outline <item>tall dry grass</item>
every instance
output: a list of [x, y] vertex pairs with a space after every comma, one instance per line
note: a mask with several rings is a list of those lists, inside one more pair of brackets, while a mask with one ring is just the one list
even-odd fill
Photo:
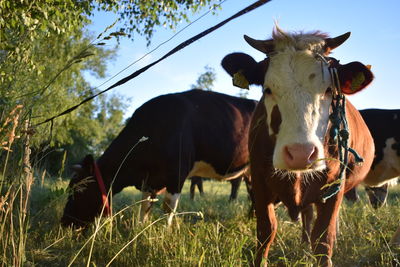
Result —
[[[255, 220], [247, 218], [249, 205], [244, 187], [240, 190], [238, 202], [228, 203], [230, 185], [227, 183], [205, 182], [205, 198], [198, 197], [195, 202], [189, 200], [188, 186], [185, 185], [175, 224], [172, 228], [166, 228], [166, 218], [162, 211], [161, 202], [156, 202], [151, 220], [147, 223], [139, 223], [138, 217], [141, 194], [132, 188], [125, 190], [114, 198], [114, 214], [112, 218], [98, 220], [91, 228], [84, 232], [60, 228], [59, 222], [66, 196], [65, 190], [66, 182], [56, 181], [48, 181], [43, 188], [36, 184], [32, 190], [31, 210], [24, 263], [29, 266], [250, 266], [255, 248]], [[399, 262], [399, 249], [387, 244], [396, 229], [400, 212], [398, 208], [400, 201], [400, 187], [391, 190], [388, 205], [377, 211], [373, 210], [367, 203], [366, 196], [362, 194], [361, 201], [353, 205], [346, 203], [342, 206], [340, 224], [340, 234], [336, 243], [333, 260], [336, 266], [396, 266]], [[270, 264], [274, 266], [281, 264], [288, 266], [313, 266], [315, 262], [310, 247], [301, 243], [301, 227], [299, 223], [291, 222], [284, 207], [280, 205], [277, 209], [279, 220], [278, 234], [270, 254]], [[203, 219], [197, 212], [203, 213]]]
[[[26, 162], [10, 181], [7, 177], [1, 176], [2, 186], [0, 208], [0, 239], [1, 266], [244, 266], [249, 266], [253, 259], [256, 241], [255, 236], [255, 220], [246, 218], [250, 204], [243, 185], [240, 191], [239, 199], [233, 203], [228, 202], [230, 187], [229, 183], [219, 182], [205, 182], [205, 197], [197, 197], [194, 202], [189, 199], [188, 185], [184, 187], [174, 226], [170, 228], [166, 228], [166, 216], [163, 214], [160, 201], [155, 203], [153, 215], [148, 223], [140, 223], [138, 218], [141, 195], [136, 189], [128, 188], [113, 198], [114, 212], [113, 217], [98, 219], [86, 232], [60, 227], [59, 223], [67, 195], [67, 181], [56, 178], [41, 179], [46, 175], [40, 171], [33, 172]], [[361, 200], [356, 204], [343, 203], [340, 219], [340, 231], [334, 252], [333, 261], [336, 266], [400, 266], [399, 248], [388, 245], [391, 236], [397, 227], [400, 216], [400, 186], [391, 190], [387, 205], [378, 210], [373, 210], [367, 202], [365, 194], [361, 193]], [[277, 211], [279, 223], [277, 237], [271, 249], [269, 261], [272, 266], [280, 265], [289, 266], [314, 266], [315, 262], [312, 252], [308, 245], [301, 243], [301, 227], [299, 223], [291, 222], [283, 206], [278, 206]], [[25, 149], [29, 141], [25, 139]]]
[[[1, 266], [22, 266], [26, 258], [25, 249], [28, 236], [29, 218], [29, 199], [32, 183], [33, 185], [33, 175], [30, 163], [30, 151], [29, 144], [30, 140], [29, 127], [29, 122], [26, 121], [24, 127], [20, 127], [20, 116], [23, 108], [22, 105], [17, 105], [10, 113], [0, 128], [1, 146], [0, 145], [1, 153], [6, 153], [3, 162], [2, 174], [0, 178], [0, 236], [2, 237], [0, 242], [1, 262]], [[16, 168], [11, 173], [13, 174], [7, 176], [7, 169], [10, 158], [10, 153], [13, 153], [13, 145], [16, 146], [15, 141], [22, 137], [17, 133], [24, 133], [21, 144], [23, 145], [22, 160], [19, 164], [20, 168]]]

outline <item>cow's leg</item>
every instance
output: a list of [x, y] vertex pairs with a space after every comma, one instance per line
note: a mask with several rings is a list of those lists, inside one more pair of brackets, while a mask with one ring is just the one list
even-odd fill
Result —
[[352, 189], [345, 193], [345, 198], [349, 201], [353, 202], [353, 203], [357, 201], [359, 198], [356, 188], [357, 187], [353, 187]]
[[311, 239], [311, 229], [313, 221], [313, 205], [311, 204], [307, 206], [301, 211], [302, 226], [303, 224], [302, 235], [302, 241], [306, 243], [310, 243]]
[[152, 199], [156, 198], [156, 194], [153, 192], [142, 192], [142, 199], [140, 213], [140, 221], [143, 222], [147, 221], [148, 217], [152, 207], [153, 203]]
[[365, 189], [368, 195], [370, 202], [373, 207], [373, 208], [377, 209], [383, 206], [386, 202], [387, 197], [388, 193], [388, 183], [385, 184], [379, 187], [370, 187], [366, 186]]
[[259, 202], [256, 202], [256, 207], [257, 229], [257, 238], [258, 242], [255, 262], [255, 266], [259, 266], [264, 258], [264, 262], [265, 260], [264, 266], [267, 266], [267, 260], [270, 247], [276, 235], [277, 229], [277, 222], [275, 214], [275, 208], [273, 203], [263, 203], [263, 206], [258, 206]]
[[190, 199], [193, 200], [194, 200], [195, 193], [195, 189], [197, 182], [197, 177], [193, 177], [189, 180], [191, 180], [190, 191]]
[[204, 194], [203, 187], [203, 181], [202, 177], [194, 176], [195, 177], [191, 177], [190, 195], [190, 197], [191, 200], [194, 200], [196, 185], [199, 191], [201, 196], [205, 195]]
[[277, 229], [277, 222], [275, 214], [274, 195], [270, 192], [268, 192], [267, 187], [265, 183], [265, 176], [261, 175], [257, 177], [253, 173], [251, 183], [254, 190], [255, 204], [255, 213], [257, 221], [257, 248], [255, 261], [254, 263], [257, 267], [261, 265], [263, 258], [264, 260], [264, 266], [267, 266], [267, 262], [268, 254], [270, 247], [276, 235]]
[[170, 226], [171, 226], [174, 215], [175, 215], [176, 209], [178, 205], [180, 194], [181, 193], [171, 193], [167, 190], [165, 194], [163, 205], [164, 212], [168, 214], [167, 225]]
[[249, 210], [248, 217], [250, 218], [254, 217], [255, 213], [255, 200], [254, 193], [251, 182], [251, 178], [249, 175], [245, 175], [244, 178], [246, 186], [247, 191], [248, 193], [248, 197], [251, 202], [250, 208]]
[[230, 196], [229, 201], [232, 201], [237, 199], [238, 191], [239, 190], [242, 179], [242, 177], [234, 179], [233, 179], [229, 181], [231, 184], [231, 192]]
[[199, 178], [199, 182], [198, 180], [197, 186], [199, 190], [200, 195], [203, 196], [204, 196], [203, 185], [203, 180], [200, 176]]
[[317, 216], [311, 236], [312, 245], [316, 256], [318, 260], [318, 265], [327, 266], [332, 266], [331, 258], [333, 251], [333, 247], [336, 237], [336, 229], [340, 205], [343, 199], [344, 190], [340, 190], [337, 194], [326, 201], [326, 203], [317, 203]]

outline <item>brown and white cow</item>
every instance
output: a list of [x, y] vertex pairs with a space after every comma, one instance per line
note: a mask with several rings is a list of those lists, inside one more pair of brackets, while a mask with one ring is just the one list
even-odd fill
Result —
[[[215, 92], [210, 92], [199, 90], [193, 90], [185, 92], [165, 95], [154, 98], [137, 109], [125, 127], [96, 162], [91, 156], [87, 156], [77, 170], [69, 185], [72, 192], [66, 204], [61, 222], [66, 225], [84, 226], [93, 221], [101, 212], [103, 204], [101, 191], [96, 180], [100, 176], [94, 173], [97, 165], [104, 182], [105, 191], [115, 194], [128, 186], [134, 186], [143, 192], [143, 198], [154, 197], [161, 191], [166, 188], [166, 193], [164, 201], [166, 212], [171, 212], [167, 223], [171, 223], [173, 213], [177, 206], [180, 193], [186, 178], [196, 176], [215, 178], [219, 180], [240, 177], [248, 168], [249, 159], [248, 146], [248, 134], [251, 117], [256, 105], [256, 101], [231, 96]], [[141, 218], [146, 219], [151, 206], [151, 202], [143, 201]], [[138, 143], [144, 137], [148, 140]]]
[[[383, 205], [386, 201], [388, 190], [388, 183], [392, 180], [400, 176], [400, 110], [367, 109], [363, 110], [359, 110], [370, 131], [374, 140], [375, 148], [375, 157], [371, 169], [363, 183], [366, 187], [367, 194], [373, 207], [377, 208]], [[358, 199], [355, 187], [350, 192], [346, 193], [346, 198], [353, 201]]]
[[[221, 64], [232, 77], [235, 84], [245, 88], [249, 83], [263, 86], [263, 94], [253, 116], [249, 135], [250, 167], [255, 200], [258, 245], [255, 262], [256, 266], [260, 265], [264, 256], [266, 265], [269, 250], [277, 231], [274, 203], [279, 200], [285, 204], [292, 219], [297, 221], [300, 213], [314, 203], [317, 208], [317, 216], [311, 236], [312, 246], [319, 264], [329, 266], [336, 234], [336, 221], [344, 193], [362, 181], [369, 170], [373, 159], [374, 147], [371, 135], [359, 112], [347, 101], [346, 106], [346, 116], [350, 135], [347, 143], [365, 159], [362, 165], [355, 164], [355, 157], [350, 153], [345, 181], [338, 192], [323, 202], [321, 197], [324, 193], [323, 187], [337, 180], [340, 167], [338, 160], [338, 148], [329, 133], [331, 126], [329, 118], [332, 106], [335, 84], [340, 82], [341, 92], [349, 94], [361, 90], [372, 81], [373, 75], [367, 67], [356, 61], [343, 66], [335, 60], [327, 57], [330, 51], [340, 45], [349, 37], [350, 32], [333, 39], [319, 32], [307, 33], [287, 33], [276, 26], [271, 40], [259, 41], [245, 36], [246, 41], [253, 47], [267, 55], [263, 61], [257, 62], [247, 54], [235, 53], [226, 56]], [[336, 65], [338, 76], [337, 80], [331, 80], [329, 61]]]

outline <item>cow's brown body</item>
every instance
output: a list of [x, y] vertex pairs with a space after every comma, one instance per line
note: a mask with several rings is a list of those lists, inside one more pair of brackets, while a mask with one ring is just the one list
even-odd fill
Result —
[[[336, 222], [344, 193], [362, 181], [368, 172], [373, 160], [374, 146], [371, 135], [359, 112], [348, 101], [345, 107], [346, 113], [346, 121], [338, 116], [344, 109], [335, 107], [343, 104], [344, 94], [352, 94], [366, 87], [372, 81], [373, 76], [369, 69], [360, 62], [352, 62], [342, 66], [336, 59], [328, 57], [331, 50], [339, 46], [349, 37], [350, 32], [332, 39], [319, 31], [311, 33], [286, 33], [277, 26], [273, 33], [273, 38], [268, 40], [255, 40], [245, 35], [246, 41], [253, 47], [268, 56], [258, 63], [251, 56], [241, 53], [234, 53], [226, 56], [222, 62], [222, 66], [233, 78], [234, 85], [247, 89], [249, 84], [262, 85], [263, 95], [256, 108], [250, 127], [249, 139], [250, 165], [257, 221], [257, 234], [258, 244], [255, 262], [256, 266], [261, 264], [262, 258], [266, 259], [277, 230], [277, 222], [274, 205], [278, 200], [284, 203], [292, 219], [297, 220], [303, 212], [306, 234], [311, 232], [310, 237], [313, 249], [319, 265], [330, 266], [333, 246], [336, 235]], [[340, 177], [341, 164], [339, 160], [346, 145], [344, 139], [364, 160], [362, 165], [355, 164], [355, 156], [350, 153], [345, 171], [345, 181], [338, 186], [331, 185]], [[317, 208], [317, 215], [312, 232], [310, 225], [313, 203]], [[350, 132], [349, 139], [344, 138]], [[328, 185], [329, 195], [325, 190]]]
[[[267, 257], [269, 248], [275, 236], [277, 229], [277, 221], [275, 215], [274, 205], [277, 200], [282, 201], [287, 208], [291, 218], [295, 220], [299, 218], [300, 212], [308, 208], [310, 204], [315, 203], [318, 214], [311, 235], [311, 240], [316, 254], [331, 256], [336, 233], [336, 220], [343, 197], [343, 193], [360, 183], [368, 172], [373, 160], [374, 148], [372, 138], [360, 114], [351, 104], [347, 102], [347, 117], [350, 130], [350, 146], [357, 150], [364, 159], [364, 163], [360, 166], [355, 165], [353, 155], [349, 159], [349, 168], [347, 174], [345, 187], [336, 195], [322, 204], [321, 200], [322, 192], [321, 188], [326, 184], [334, 181], [339, 176], [339, 165], [337, 161], [327, 161], [328, 171], [312, 175], [299, 174], [291, 179], [287, 176], [282, 178], [280, 174], [274, 174], [271, 158], [274, 148], [274, 138], [267, 138], [269, 129], [264, 121], [267, 115], [263, 104], [258, 104], [252, 120], [249, 137], [249, 145], [251, 168], [251, 174], [255, 199], [257, 222], [258, 241], [260, 242], [258, 253]], [[327, 152], [327, 158], [337, 158], [337, 149], [329, 149], [327, 138], [326, 143], [326, 151], [334, 150], [333, 154]]]

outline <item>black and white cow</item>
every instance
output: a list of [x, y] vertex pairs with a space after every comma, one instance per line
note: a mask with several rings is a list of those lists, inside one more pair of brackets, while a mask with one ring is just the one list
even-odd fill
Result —
[[[363, 110], [359, 110], [370, 131], [374, 140], [375, 148], [375, 157], [371, 168], [364, 182], [367, 184], [366, 189], [368, 195], [371, 203], [374, 208], [377, 208], [384, 204], [386, 200], [388, 191], [388, 183], [392, 180], [400, 176], [400, 110], [368, 109]], [[355, 188], [346, 194], [346, 198], [353, 201], [358, 198]]]
[[[143, 192], [143, 200], [152, 197], [166, 189], [164, 204], [165, 211], [170, 213], [168, 224], [172, 222], [172, 216], [177, 206], [182, 187], [187, 177], [197, 176], [215, 178], [221, 180], [239, 177], [248, 169], [249, 154], [247, 145], [250, 121], [257, 102], [250, 100], [218, 93], [199, 90], [193, 90], [185, 92], [165, 95], [154, 98], [137, 109], [125, 127], [97, 161], [88, 155], [76, 170], [76, 174], [71, 180], [69, 187], [72, 192], [65, 207], [62, 223], [66, 225], [84, 226], [93, 221], [95, 217], [101, 214], [102, 207], [107, 204], [107, 192], [117, 193], [127, 186], [134, 186]], [[151, 201], [143, 201], [141, 217], [145, 220], [151, 207]]]

